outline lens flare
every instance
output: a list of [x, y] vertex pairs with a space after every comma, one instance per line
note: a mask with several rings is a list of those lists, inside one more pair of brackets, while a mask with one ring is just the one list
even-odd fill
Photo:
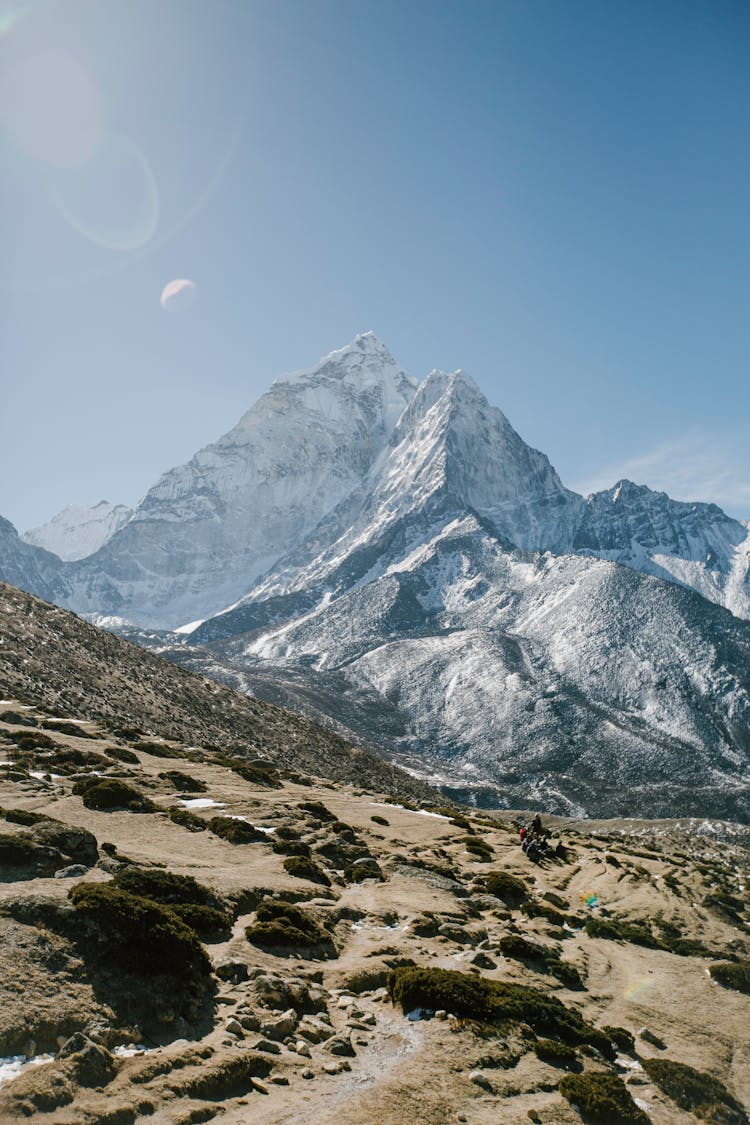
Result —
[[156, 182], [146, 157], [131, 139], [111, 133], [102, 140], [88, 161], [74, 168], [56, 169], [50, 180], [50, 197], [55, 207], [73, 228], [96, 244], [111, 250], [132, 251], [141, 248], [151, 240], [157, 228], [159, 215], [159, 202]]
[[623, 995], [625, 999], [632, 1002], [636, 1002], [644, 998], [650, 992], [654, 985], [653, 978], [644, 976], [637, 979], [626, 988]]

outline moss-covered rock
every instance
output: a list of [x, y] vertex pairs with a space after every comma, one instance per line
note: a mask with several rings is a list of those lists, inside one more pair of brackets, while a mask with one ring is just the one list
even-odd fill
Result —
[[75, 908], [78, 919], [87, 924], [87, 930], [96, 944], [96, 953], [110, 962], [114, 969], [124, 966], [139, 973], [177, 976], [184, 980], [197, 982], [210, 974], [210, 963], [194, 931], [183, 923], [172, 910], [153, 901], [134, 895], [111, 884], [79, 883], [71, 889], [69, 896]]
[[179, 792], [200, 793], [206, 792], [206, 784], [202, 781], [178, 770], [168, 770], [159, 773], [158, 776], [161, 780], [168, 782], [173, 788]]
[[315, 951], [324, 956], [335, 956], [336, 952], [329, 933], [315, 921], [313, 917], [295, 905], [278, 900], [264, 899], [260, 904], [256, 912], [256, 922], [245, 929], [246, 936], [248, 941], [263, 948], [279, 950], [304, 949], [310, 951]]
[[167, 814], [170, 820], [189, 831], [194, 832], [207, 831], [208, 825], [204, 820], [188, 810], [178, 806], [173, 806], [168, 809]]
[[283, 861], [283, 867], [289, 875], [328, 887], [331, 885], [331, 881], [324, 871], [309, 858], [302, 856], [290, 856]]
[[623, 1081], [616, 1075], [609, 1073], [590, 1072], [577, 1075], [566, 1075], [561, 1081], [559, 1086], [560, 1092], [570, 1103], [578, 1107], [584, 1120], [595, 1125], [650, 1125], [649, 1118], [635, 1103]]
[[335, 821], [337, 818], [322, 802], [311, 800], [302, 802], [298, 806], [299, 809], [306, 812], [316, 819], [322, 821]]
[[709, 971], [712, 978], [724, 986], [750, 995], [750, 960], [739, 960], [735, 962], [726, 961], [711, 964]]
[[721, 1125], [747, 1125], [748, 1118], [743, 1108], [720, 1081], [707, 1073], [699, 1071], [685, 1064], [665, 1059], [642, 1059], [642, 1064], [649, 1077], [681, 1108], [691, 1113], [701, 1120]]
[[570, 1070], [581, 1070], [581, 1065], [576, 1055], [575, 1049], [569, 1045], [551, 1039], [541, 1038], [534, 1043], [534, 1051], [540, 1059], [554, 1066]]
[[124, 810], [139, 813], [153, 812], [156, 808], [152, 801], [132, 786], [118, 778], [87, 777], [74, 784], [73, 793], [81, 796], [84, 804], [87, 808], [100, 811]]
[[247, 822], [234, 817], [216, 816], [209, 819], [208, 826], [211, 832], [230, 843], [234, 844], [269, 843], [267, 835]]
[[488, 874], [484, 879], [484, 887], [487, 893], [493, 895], [512, 907], [516, 907], [529, 898], [529, 892], [524, 882], [519, 878], [506, 871], [499, 871]]
[[614, 1049], [607, 1037], [589, 1024], [574, 1010], [565, 1006], [560, 1000], [536, 988], [485, 979], [474, 975], [451, 970], [414, 967], [395, 968], [389, 983], [390, 997], [406, 1011], [419, 1007], [435, 1010], [444, 1009], [458, 1015], [496, 1025], [508, 1022], [528, 1024], [536, 1033], [556, 1038], [573, 1045], [588, 1043], [610, 1058], [614, 1057]]

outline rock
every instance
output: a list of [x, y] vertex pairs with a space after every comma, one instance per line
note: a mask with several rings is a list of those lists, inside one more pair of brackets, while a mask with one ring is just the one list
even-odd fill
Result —
[[481, 969], [491, 970], [497, 967], [496, 962], [486, 954], [480, 951], [472, 955], [469, 959], [469, 963]]
[[244, 1031], [242, 1026], [236, 1018], [229, 1018], [225, 1025], [225, 1031], [230, 1034], [239, 1038], [244, 1038]]
[[260, 1030], [260, 1020], [254, 1013], [238, 1013], [237, 1017], [243, 1028], [247, 1030], [254, 1031]]
[[272, 1019], [262, 1021], [260, 1030], [266, 1037], [276, 1040], [281, 1040], [292, 1034], [297, 1027], [298, 1019], [296, 1012], [292, 1009], [288, 1009], [286, 1012]]
[[325, 1062], [322, 1068], [324, 1072], [330, 1075], [336, 1075], [342, 1073], [345, 1068], [342, 1062]]
[[87, 874], [88, 868], [81, 864], [73, 864], [59, 869], [54, 874], [54, 878], [58, 879], [69, 878], [79, 878]]
[[310, 1080], [315, 1077], [314, 1071], [308, 1067], [305, 1067], [301, 1072], [301, 1076], [303, 1079]]
[[644, 1027], [638, 1031], [638, 1036], [646, 1042], [660, 1050], [665, 1050], [667, 1046], [665, 1042], [653, 1033], [648, 1028]]
[[303, 1040], [300, 1040], [295, 1043], [294, 1051], [299, 1055], [303, 1057], [309, 1058], [311, 1054], [309, 1045]]
[[311, 1043], [316, 1044], [321, 1042], [330, 1036], [331, 1032], [331, 1026], [323, 1021], [320, 1017], [310, 1016], [304, 1016], [297, 1029], [297, 1034]]
[[289, 1086], [289, 1080], [287, 1076], [282, 1074], [279, 1074], [271, 1076], [270, 1080], [273, 1084], [280, 1085]]
[[337, 1035], [328, 1040], [325, 1044], [325, 1048], [328, 1053], [339, 1056], [352, 1057], [356, 1055], [356, 1051], [349, 1038], [345, 1036], [339, 1036]]
[[248, 980], [249, 976], [248, 967], [246, 963], [238, 960], [230, 959], [224, 959], [217, 964], [214, 971], [221, 980], [239, 983]]
[[[254, 1076], [251, 1080], [252, 1088], [259, 1093], [267, 1096], [269, 1092], [267, 1087], [260, 1081], [256, 1078]], [[275, 1081], [273, 1076], [270, 1081]]]
[[476, 1070], [470, 1072], [468, 1076], [471, 1082], [480, 1088], [490, 1093], [494, 1093], [492, 1085], [482, 1072]]
[[440, 925], [437, 932], [439, 936], [446, 938], [458, 944], [470, 945], [474, 945], [474, 939], [470, 933], [466, 929], [455, 923], [445, 923]]
[[438, 1009], [435, 1013], [435, 1018], [438, 1020], [447, 1020], [447, 1011], [443, 1009]]
[[268, 1039], [260, 1038], [255, 1044], [254, 1049], [266, 1053], [277, 1054], [281, 1054], [281, 1048], [279, 1044]]

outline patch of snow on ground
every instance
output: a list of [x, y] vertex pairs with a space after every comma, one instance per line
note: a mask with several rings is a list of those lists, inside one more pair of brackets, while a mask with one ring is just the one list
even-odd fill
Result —
[[150, 1050], [143, 1044], [136, 1045], [131, 1043], [127, 1045], [122, 1045], [114, 1048], [112, 1052], [116, 1057], [123, 1058], [127, 1058], [146, 1053]]
[[24, 1055], [0, 1057], [0, 1085], [17, 1077], [22, 1071], [28, 1067], [41, 1064], [52, 1061], [56, 1057], [52, 1054], [44, 1054], [28, 1058]]
[[422, 809], [406, 809], [405, 806], [399, 804], [380, 802], [371, 802], [371, 807], [379, 807], [384, 808], [399, 809], [412, 812], [416, 814], [448, 821], [451, 817], [441, 814]]
[[221, 808], [225, 807], [223, 803], [218, 802], [212, 798], [178, 798], [180, 802], [185, 808], [190, 809]]

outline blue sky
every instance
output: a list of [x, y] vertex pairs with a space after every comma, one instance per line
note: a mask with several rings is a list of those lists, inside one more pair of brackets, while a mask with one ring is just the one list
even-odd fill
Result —
[[[374, 329], [415, 377], [435, 367], [467, 369], [527, 441], [546, 452], [571, 488], [605, 487], [624, 474], [685, 499], [713, 500], [740, 517], [750, 517], [750, 6], [743, 0], [493, 0], [209, 0], [16, 0], [0, 4], [0, 157], [3, 167], [0, 285], [3, 300], [0, 512], [25, 530], [69, 503], [108, 499], [132, 504], [166, 470], [227, 430], [279, 373], [307, 366], [363, 329]], [[196, 281], [196, 298], [189, 307], [165, 312], [158, 300], [165, 282], [183, 276]]]

